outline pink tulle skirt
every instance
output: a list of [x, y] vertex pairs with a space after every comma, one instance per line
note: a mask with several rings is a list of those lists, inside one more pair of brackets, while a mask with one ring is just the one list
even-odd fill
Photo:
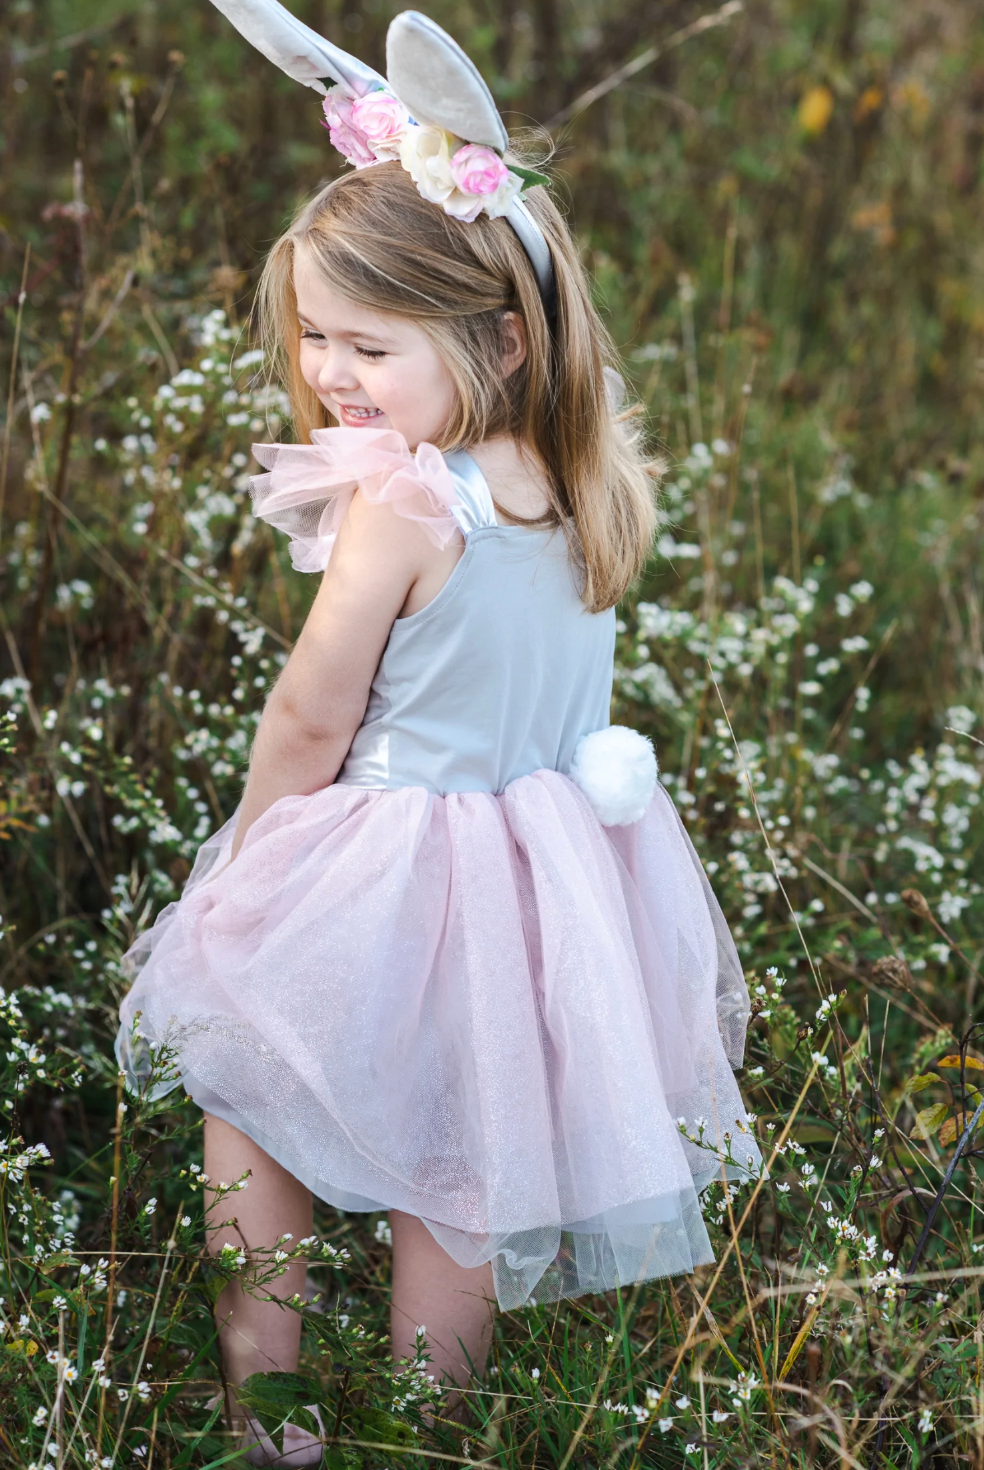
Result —
[[175, 1046], [184, 1085], [198, 1103], [243, 1130], [324, 1200], [346, 1210], [404, 1210], [422, 1218], [447, 1251], [465, 1267], [492, 1261], [499, 1303], [505, 1308], [685, 1271], [713, 1259], [697, 1195], [723, 1169], [713, 1149], [697, 1148], [681, 1135], [677, 1120], [706, 1119], [708, 1142], [722, 1146], [726, 1132], [741, 1140], [740, 1161], [758, 1162], [731, 1067], [741, 1063], [748, 998], [732, 940], [671, 800], [660, 787], [644, 819], [628, 828], [603, 828], [580, 790], [562, 774], [540, 771], [512, 782], [501, 794], [363, 789], [337, 784], [312, 795], [283, 798], [255, 822], [235, 863], [229, 863], [233, 821], [204, 844], [183, 895], [132, 948], [127, 962], [134, 984], [123, 1004], [119, 1059], [134, 1079], [147, 1069], [148, 1043]]

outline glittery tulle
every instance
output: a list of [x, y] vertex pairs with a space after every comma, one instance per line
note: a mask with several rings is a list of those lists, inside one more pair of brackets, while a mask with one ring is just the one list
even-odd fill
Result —
[[671, 801], [659, 788], [644, 819], [629, 827], [604, 829], [573, 782], [554, 771], [540, 771], [512, 782], [503, 792], [435, 795], [415, 786], [386, 791], [341, 786], [279, 800], [251, 829], [236, 862], [228, 865], [232, 822], [203, 846], [184, 895], [131, 950], [126, 963], [135, 982], [124, 1003], [118, 1055], [131, 1076], [142, 1069], [129, 1035], [138, 1011], [141, 1036], [177, 1045], [185, 1085], [197, 1102], [243, 1129], [325, 1201], [353, 1210], [401, 1209], [422, 1217], [444, 1248], [463, 1266], [492, 1261], [499, 1302], [507, 1308], [692, 1269], [713, 1258], [696, 1195], [721, 1166], [681, 1136], [675, 1119], [705, 1117], [711, 1141], [729, 1131], [743, 1142], [736, 1155], [756, 1157], [732, 1070], [741, 1060], [749, 1001], [732, 941]]

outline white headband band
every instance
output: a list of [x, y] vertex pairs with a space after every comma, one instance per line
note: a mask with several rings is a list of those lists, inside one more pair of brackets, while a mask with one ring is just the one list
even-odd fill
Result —
[[[393, 19], [387, 33], [387, 78], [319, 36], [275, 0], [211, 0], [252, 45], [288, 75], [325, 96], [324, 109], [333, 143], [357, 168], [395, 159], [412, 175], [420, 193], [457, 218], [472, 220], [481, 212], [508, 220], [530, 259], [548, 316], [555, 311], [555, 276], [547, 239], [520, 195], [528, 185], [547, 182], [542, 175], [503, 160], [509, 137], [487, 85], [460, 46], [429, 18], [416, 11], [404, 11]], [[325, 77], [336, 84], [326, 89]]]

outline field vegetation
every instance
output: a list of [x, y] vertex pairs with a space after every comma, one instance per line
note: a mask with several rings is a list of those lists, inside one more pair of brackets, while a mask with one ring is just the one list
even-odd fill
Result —
[[[259, 1291], [289, 1256], [311, 1259], [301, 1375], [254, 1381], [256, 1411], [273, 1426], [298, 1402], [324, 1405], [327, 1466], [666, 1467], [984, 1467], [984, 1032], [984, 446], [984, 32], [973, 0], [753, 0], [704, 11], [696, 0], [504, 0], [496, 6], [437, 0], [428, 11], [464, 42], [535, 149], [555, 145], [552, 167], [638, 398], [668, 461], [660, 542], [642, 585], [621, 610], [615, 717], [654, 736], [663, 774], [733, 924], [755, 1001], [742, 1084], [768, 1168], [758, 1180], [705, 1199], [718, 1264], [687, 1278], [505, 1315], [467, 1427], [445, 1420], [423, 1378], [394, 1375], [384, 1337], [390, 1240], [386, 1220], [321, 1211], [316, 1236], [261, 1259], [204, 1256], [200, 1124], [191, 1106], [123, 1094], [112, 1051], [125, 948], [179, 890], [198, 844], [233, 812], [258, 715], [314, 593], [269, 529], [249, 517], [250, 444], [291, 431], [246, 324], [262, 255], [292, 211], [335, 168], [314, 97], [273, 72], [204, 0], [7, 0], [0, 35], [0, 391], [0, 1344], [0, 1461], [4, 1468], [211, 1470], [237, 1463], [215, 1403], [222, 1381], [210, 1311], [225, 1280], [244, 1272]], [[295, 0], [302, 17], [378, 65], [392, 5], [380, 0]]]

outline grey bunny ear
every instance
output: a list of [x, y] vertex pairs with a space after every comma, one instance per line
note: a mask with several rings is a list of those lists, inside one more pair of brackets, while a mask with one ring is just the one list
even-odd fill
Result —
[[458, 44], [427, 16], [415, 11], [406, 11], [396, 16], [388, 28], [386, 49], [389, 86], [417, 121], [431, 123], [465, 141], [487, 145], [502, 152], [508, 147], [508, 136], [490, 92], [477, 69]]
[[386, 87], [385, 79], [372, 69], [333, 45], [294, 17], [278, 0], [211, 0], [216, 7], [253, 46], [288, 75], [321, 93], [327, 91], [321, 79], [330, 77], [353, 96], [360, 96], [379, 87]]
[[621, 374], [615, 369], [609, 366], [603, 366], [603, 376], [608, 406], [612, 413], [621, 413], [627, 402], [627, 389], [625, 381]]

